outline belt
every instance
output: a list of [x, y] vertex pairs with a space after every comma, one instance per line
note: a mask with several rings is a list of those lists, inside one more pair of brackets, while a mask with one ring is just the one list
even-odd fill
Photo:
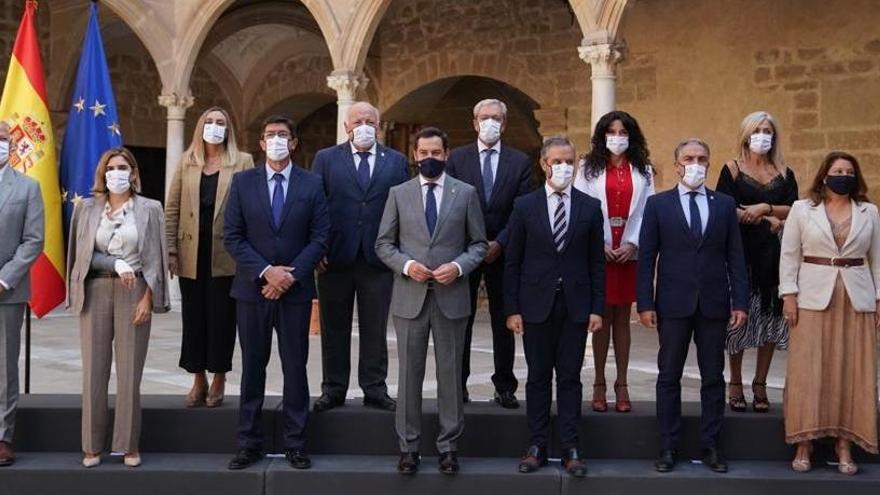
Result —
[[627, 218], [621, 217], [610, 217], [609, 219], [609, 223], [611, 227], [624, 227], [627, 221]]
[[844, 268], [856, 266], [861, 266], [865, 264], [864, 258], [842, 258], [834, 257], [830, 258], [810, 256], [803, 256], [803, 262], [807, 263], [827, 266], [844, 267]]
[[[112, 271], [96, 270], [90, 270], [87, 275], [85, 279], [104, 278], [120, 278], [118, 274]], [[140, 270], [134, 273], [136, 278], [143, 278], [143, 274]]]

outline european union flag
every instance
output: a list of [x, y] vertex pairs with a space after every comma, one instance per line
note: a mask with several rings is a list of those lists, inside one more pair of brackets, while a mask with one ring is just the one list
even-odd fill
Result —
[[72, 105], [70, 109], [61, 152], [60, 177], [64, 208], [64, 232], [68, 233], [73, 207], [84, 198], [90, 197], [97, 163], [101, 155], [109, 148], [123, 145], [116, 105], [98, 23], [97, 6], [94, 1], [90, 7], [90, 15], [76, 78]]

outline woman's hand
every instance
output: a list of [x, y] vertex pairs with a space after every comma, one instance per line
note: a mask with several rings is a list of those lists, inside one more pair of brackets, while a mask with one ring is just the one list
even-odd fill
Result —
[[621, 263], [634, 260], [636, 256], [637, 252], [637, 247], [633, 244], [628, 242], [624, 242], [618, 249], [614, 250], [614, 252], [619, 263]]
[[145, 323], [150, 320], [152, 308], [152, 292], [148, 287], [143, 296], [137, 304], [134, 311], [133, 322], [134, 325], [139, 325]]
[[771, 216], [767, 216], [763, 218], [769, 225], [770, 233], [778, 234], [782, 229], [784, 225], [783, 221], [775, 217]]
[[606, 245], [604, 246], [605, 251], [606, 261], [611, 262], [617, 262], [617, 255], [615, 250], [614, 250], [610, 247]]
[[740, 218], [741, 223], [752, 224], [757, 224], [769, 213], [770, 209], [769, 205], [766, 203], [758, 203], [760, 204], [751, 205], [742, 207]]
[[178, 271], [179, 267], [178, 262], [178, 256], [175, 254], [170, 254], [168, 257], [168, 263], [170, 279], [172, 279], [178, 275]]
[[790, 294], [783, 297], [783, 317], [790, 329], [798, 325], [798, 315], [797, 296], [794, 294]]

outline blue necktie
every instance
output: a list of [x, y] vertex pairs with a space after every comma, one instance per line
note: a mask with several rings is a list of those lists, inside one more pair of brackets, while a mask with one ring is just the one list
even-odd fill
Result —
[[358, 181], [362, 189], [366, 190], [369, 184], [370, 178], [370, 173], [369, 160], [370, 152], [356, 152], [360, 157], [360, 162], [359, 162], [357, 171], [358, 173]]
[[437, 221], [437, 204], [434, 192], [434, 190], [437, 184], [432, 182], [426, 184], [428, 190], [426, 194], [425, 211], [426, 222], [430, 236], [433, 236]]
[[690, 230], [695, 239], [699, 241], [702, 237], [702, 222], [699, 208], [696, 201], [696, 196], [699, 194], [695, 190], [688, 193], [690, 197], [689, 207], [690, 211]]
[[280, 227], [283, 207], [285, 199], [283, 186], [284, 176], [279, 173], [275, 173], [273, 177], [275, 184], [272, 200], [272, 213], [274, 225], [276, 229]]
[[484, 150], [485, 155], [482, 168], [482, 178], [485, 198], [487, 203], [489, 203], [494, 185], [494, 179], [492, 171], [492, 156], [495, 151], [494, 149]]

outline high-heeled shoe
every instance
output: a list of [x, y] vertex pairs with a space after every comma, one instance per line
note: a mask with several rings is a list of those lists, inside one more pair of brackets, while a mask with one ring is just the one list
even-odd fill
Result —
[[[765, 382], [752, 382], [752, 388], [754, 397], [753, 402], [753, 412], [766, 413], [770, 410], [770, 403], [767, 395]], [[762, 390], [763, 393], [759, 397], [758, 390]]]
[[[745, 412], [747, 407], [744, 395], [741, 391], [739, 395], [735, 395], [729, 391], [729, 399], [728, 401], [731, 411], [736, 412]], [[733, 387], [740, 387], [740, 390], [742, 390], [742, 382], [731, 382], [728, 384], [729, 390], [731, 386]]]
[[812, 452], [812, 444], [807, 449], [807, 459], [802, 459], [796, 458], [792, 461], [791, 466], [793, 471], [801, 473], [809, 472], [812, 468], [811, 461], [810, 457]]
[[185, 406], [188, 408], [192, 408], [204, 406], [206, 404], [207, 392], [207, 387], [198, 387], [194, 385], [190, 391], [185, 397]]
[[850, 476], [855, 475], [858, 471], [858, 465], [854, 462], [852, 460], [845, 462], [841, 460], [840, 449], [835, 445], [835, 451], [838, 457], [838, 464], [837, 468], [840, 473], [846, 475]]
[[593, 392], [592, 407], [593, 411], [598, 412], [607, 412], [607, 401], [605, 396], [606, 386], [605, 382], [598, 384], [593, 384]]
[[[614, 387], [616, 396], [615, 410], [620, 413], [626, 413], [631, 412], [632, 408], [631, 402], [628, 398], [628, 393], [627, 384], [621, 384], [615, 383]], [[620, 396], [624, 394], [619, 393], [622, 390], [626, 392], [627, 399], [621, 399]]]
[[[219, 407], [223, 403], [225, 395], [225, 378], [219, 385], [215, 385], [219, 379], [215, 377], [211, 387], [207, 395], [205, 403], [206, 407], [211, 408]], [[216, 391], [217, 387], [220, 391]]]

